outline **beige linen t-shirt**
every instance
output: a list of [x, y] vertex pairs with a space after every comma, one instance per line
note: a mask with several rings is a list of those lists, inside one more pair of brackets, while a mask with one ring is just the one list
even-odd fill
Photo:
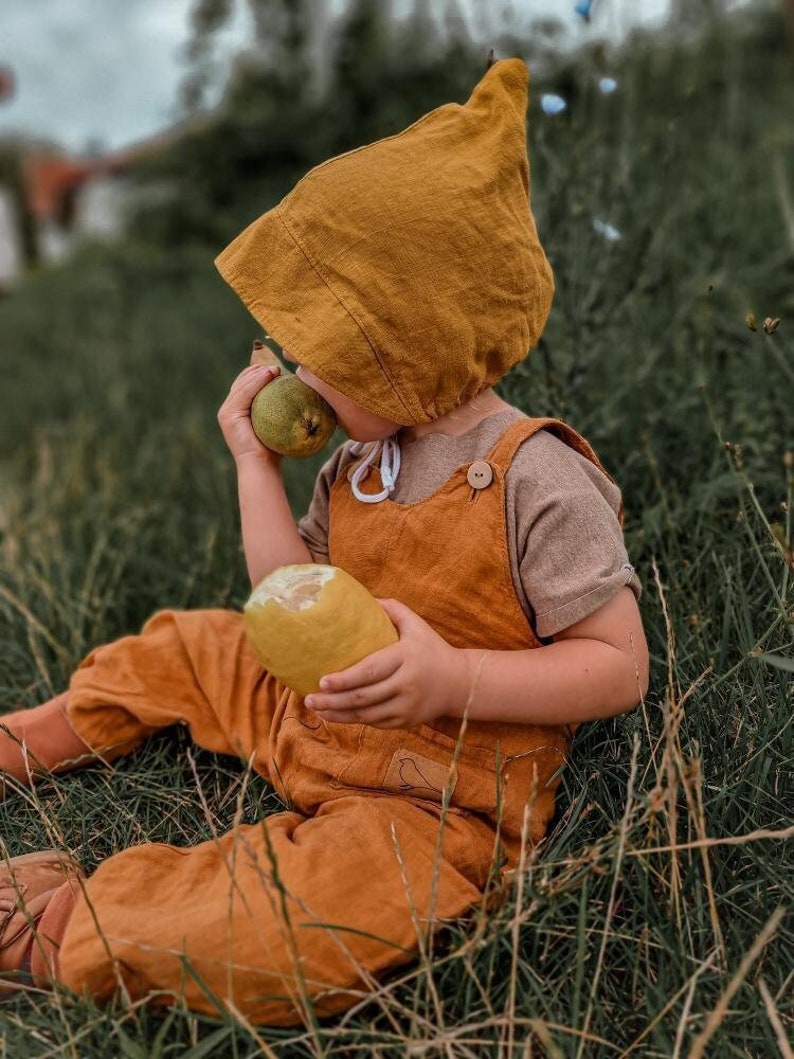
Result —
[[[627, 555], [618, 516], [621, 491], [586, 458], [544, 429], [520, 445], [505, 476], [506, 522], [511, 573], [518, 600], [539, 638], [547, 639], [584, 618], [606, 603], [622, 586], [628, 585], [639, 599], [640, 584]], [[431, 432], [400, 446], [401, 464], [392, 500], [398, 503], [414, 503], [434, 493], [462, 465], [486, 457], [511, 423], [526, 417], [519, 409], [509, 408], [488, 417], [459, 437]], [[316, 562], [328, 562], [328, 510], [331, 484], [358, 458], [350, 440], [338, 448], [320, 470], [308, 512], [299, 522], [298, 530]]]

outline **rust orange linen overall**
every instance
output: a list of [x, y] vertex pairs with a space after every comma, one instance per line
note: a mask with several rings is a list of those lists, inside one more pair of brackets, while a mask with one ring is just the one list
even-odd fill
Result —
[[[413, 958], [422, 933], [477, 906], [495, 862], [497, 822], [501, 817], [502, 850], [509, 864], [517, 860], [525, 805], [531, 804], [529, 839], [539, 841], [550, 818], [569, 739], [564, 729], [472, 722], [465, 734], [449, 810], [440, 826], [442, 792], [447, 784], [460, 723], [451, 719], [411, 729], [383, 730], [359, 724], [324, 723], [261, 667], [245, 639], [240, 613], [221, 611], [158, 612], [137, 635], [93, 651], [73, 677], [69, 695], [69, 718], [86, 743], [112, 757], [141, 743], [149, 733], [178, 721], [186, 722], [195, 741], [209, 750], [238, 755], [271, 781], [290, 809], [235, 829], [223, 837], [186, 849], [158, 844], [135, 846], [104, 861], [90, 879], [68, 925], [60, 955], [62, 981], [74, 990], [107, 999], [121, 983], [134, 998], [163, 990], [162, 1002], [179, 993], [194, 1011], [215, 1012], [200, 982], [256, 1022], [283, 1026], [305, 1020], [307, 995], [321, 1016], [346, 1009], [374, 988], [376, 976]], [[415, 504], [365, 504], [353, 498], [345, 475], [331, 487], [329, 560], [357, 576], [376, 596], [395, 596], [414, 609], [454, 646], [520, 650], [539, 645], [513, 591], [505, 522], [504, 475], [520, 442], [550, 421], [525, 420], [510, 427], [488, 456], [494, 480], [484, 488], [472, 488], [464, 465], [434, 494]], [[594, 460], [587, 444], [562, 423], [550, 427]]]

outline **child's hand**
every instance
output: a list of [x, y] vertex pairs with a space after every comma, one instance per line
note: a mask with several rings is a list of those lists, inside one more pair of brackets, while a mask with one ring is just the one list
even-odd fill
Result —
[[274, 380], [280, 373], [279, 367], [275, 365], [253, 364], [243, 369], [233, 382], [229, 393], [219, 410], [217, 418], [225, 440], [235, 460], [250, 454], [278, 461], [280, 456], [263, 446], [254, 432], [250, 417], [250, 410], [252, 402], [258, 391]]
[[305, 704], [326, 721], [368, 724], [379, 728], [402, 728], [430, 722], [450, 712], [454, 703], [465, 704], [470, 686], [468, 655], [451, 646], [426, 622], [406, 605], [391, 599], [378, 600], [398, 630], [400, 638], [397, 643], [377, 651], [346, 670], [323, 677], [321, 691], [308, 696]]

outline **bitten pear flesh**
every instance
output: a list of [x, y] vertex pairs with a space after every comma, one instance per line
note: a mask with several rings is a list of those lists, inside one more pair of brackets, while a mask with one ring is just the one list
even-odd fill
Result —
[[302, 696], [318, 690], [321, 676], [348, 668], [375, 651], [398, 641], [398, 634], [387, 614], [367, 588], [340, 568], [321, 564], [296, 564], [277, 568], [256, 585], [244, 608], [244, 624], [248, 638], [265, 668], [284, 684]]

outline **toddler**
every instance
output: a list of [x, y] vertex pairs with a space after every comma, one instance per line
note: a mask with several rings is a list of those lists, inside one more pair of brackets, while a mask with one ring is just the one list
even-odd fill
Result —
[[530, 208], [526, 144], [527, 68], [514, 58], [491, 65], [465, 105], [443, 105], [398, 134], [332, 159], [310, 171], [284, 200], [249, 226], [217, 259], [220, 273], [296, 365], [297, 374], [330, 403], [348, 437], [319, 472], [309, 511], [296, 526], [284, 492], [280, 457], [260, 445], [250, 425], [250, 402], [279, 369], [254, 363], [237, 376], [219, 412], [220, 427], [236, 464], [244, 551], [252, 584], [283, 564], [321, 562], [343, 567], [377, 596], [399, 632], [398, 642], [323, 680], [321, 690], [303, 700], [263, 669], [246, 639], [240, 613], [225, 610], [159, 611], [138, 634], [94, 650], [74, 673], [67, 691], [43, 706], [8, 714], [0, 741], [0, 768], [22, 783], [93, 760], [112, 761], [166, 726], [183, 721], [197, 744], [217, 753], [237, 755], [274, 784], [286, 809], [190, 849], [147, 843], [109, 857], [88, 880], [71, 856], [53, 850], [11, 858], [1, 873], [0, 965], [9, 985], [58, 983], [105, 1001], [118, 992], [215, 1014], [209, 995], [255, 1022], [285, 1026], [347, 1009], [376, 987], [378, 976], [413, 958], [426, 934], [478, 907], [494, 880], [544, 837], [573, 732], [579, 724], [633, 709], [647, 688], [647, 651], [637, 604], [639, 587], [622, 540], [620, 492], [582, 436], [558, 420], [530, 418], [498, 396], [492, 386], [536, 344], [550, 308], [554, 285]]

